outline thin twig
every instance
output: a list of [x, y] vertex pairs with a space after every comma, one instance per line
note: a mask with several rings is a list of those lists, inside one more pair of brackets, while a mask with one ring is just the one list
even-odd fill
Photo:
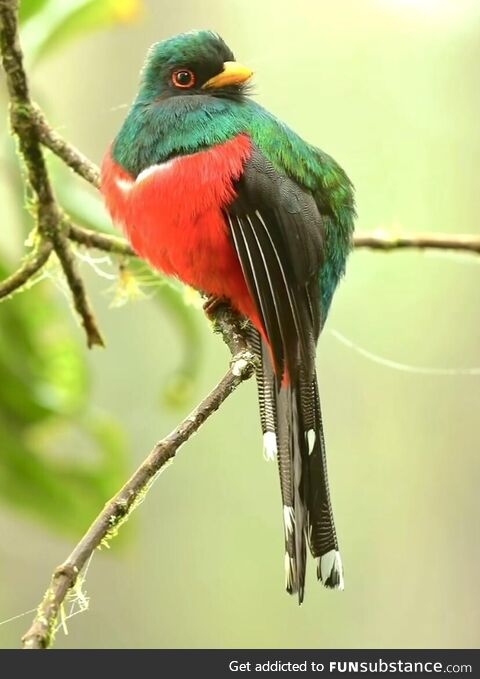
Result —
[[98, 232], [71, 224], [68, 227], [68, 236], [71, 240], [88, 248], [95, 248], [103, 251], [128, 257], [138, 257], [126, 240]]
[[45, 649], [52, 645], [58, 614], [69, 591], [75, 584], [80, 573], [95, 549], [116, 535], [119, 528], [128, 518], [164, 466], [174, 457], [179, 449], [203, 424], [238, 386], [252, 375], [254, 370], [253, 354], [246, 349], [233, 358], [230, 368], [223, 378], [195, 410], [178, 425], [172, 433], [156, 444], [153, 450], [118, 493], [112, 498], [95, 520], [63, 564], [55, 570], [50, 584], [37, 611], [34, 621], [22, 640], [24, 649]]
[[42, 111], [35, 105], [32, 111], [32, 119], [37, 131], [39, 141], [56, 155], [77, 174], [79, 175], [96, 188], [100, 188], [100, 171], [91, 161], [78, 150], [69, 143], [68, 143], [48, 124]]
[[452, 250], [462, 251], [476, 254], [480, 254], [480, 236], [465, 234], [420, 233], [409, 235], [404, 234], [398, 235], [375, 232], [373, 233], [357, 233], [354, 239], [354, 244], [356, 248], [368, 248], [378, 250], [389, 251], [403, 249], [429, 249]]
[[87, 341], [87, 345], [90, 349], [95, 345], [100, 346], [104, 346], [104, 342], [101, 334], [98, 328], [94, 314], [87, 296], [83, 280], [78, 272], [74, 255], [70, 246], [68, 238], [61, 232], [57, 231], [52, 234], [52, 240], [56, 254], [59, 260], [64, 274], [72, 294], [73, 303], [85, 330]]
[[[428, 233], [397, 236], [389, 233], [369, 232], [358, 232], [354, 237], [354, 249], [369, 249], [387, 251], [406, 249], [418, 249], [422, 250], [433, 249], [460, 251], [472, 254], [480, 254], [480, 236], [465, 234], [450, 234]], [[137, 256], [126, 240], [84, 228], [71, 225], [69, 233], [69, 237], [80, 244], [116, 254], [128, 256]]]
[[62, 232], [64, 218], [55, 199], [48, 173], [35, 121], [36, 111], [31, 101], [27, 77], [23, 64], [23, 58], [18, 35], [18, 0], [0, 0], [0, 48], [10, 102], [10, 116], [12, 131], [17, 137], [20, 154], [23, 159], [27, 173], [28, 182], [35, 196], [32, 206], [32, 212], [35, 219], [40, 237], [51, 243], [61, 263], [71, 290], [75, 307], [81, 319], [86, 332], [88, 346], [103, 345], [103, 341], [87, 298], [83, 282], [76, 271], [69, 241]]
[[15, 293], [21, 291], [28, 283], [32, 277], [44, 267], [48, 260], [52, 251], [52, 244], [48, 241], [42, 241], [39, 247], [26, 257], [23, 263], [18, 270], [0, 283], [0, 299], [9, 297]]

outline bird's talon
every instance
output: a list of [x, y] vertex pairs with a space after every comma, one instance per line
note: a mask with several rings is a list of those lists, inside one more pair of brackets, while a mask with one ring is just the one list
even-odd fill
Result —
[[227, 302], [225, 298], [210, 295], [203, 305], [204, 312], [212, 321], [220, 306], [226, 304]]

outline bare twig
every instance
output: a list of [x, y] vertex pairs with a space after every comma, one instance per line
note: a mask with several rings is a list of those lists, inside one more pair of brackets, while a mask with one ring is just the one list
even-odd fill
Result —
[[100, 173], [98, 168], [78, 150], [64, 140], [47, 122], [42, 112], [38, 107], [34, 106], [31, 112], [33, 122], [36, 128], [37, 134], [40, 142], [48, 148], [76, 173], [82, 177], [96, 188], [100, 187]]
[[83, 283], [76, 270], [69, 242], [62, 232], [64, 219], [55, 199], [44, 158], [35, 121], [36, 111], [31, 101], [27, 78], [23, 64], [23, 56], [20, 46], [18, 32], [18, 0], [0, 0], [0, 48], [10, 101], [10, 117], [12, 129], [18, 140], [19, 150], [26, 168], [28, 182], [34, 194], [32, 212], [38, 226], [39, 238], [51, 243], [60, 261], [72, 293], [74, 305], [81, 319], [86, 332], [88, 346], [103, 345], [103, 341], [87, 298]]
[[[106, 505], [63, 564], [55, 570], [50, 584], [39, 607], [32, 625], [22, 640], [24, 649], [47, 649], [53, 642], [59, 611], [69, 591], [75, 584], [79, 574], [96, 548], [115, 536], [119, 528], [128, 518], [164, 466], [174, 457], [182, 444], [186, 442], [219, 407], [236, 388], [253, 374], [254, 368], [253, 354], [246, 348], [234, 356], [230, 367], [224, 377], [195, 410], [178, 425], [172, 433], [158, 443], [149, 455], [123, 487]], [[231, 338], [232, 343], [239, 340]]]
[[68, 227], [68, 235], [71, 240], [88, 248], [95, 248], [103, 251], [128, 257], [136, 257], [136, 254], [127, 241], [123, 239], [94, 231], [89, 229], [70, 224]]
[[[417, 250], [443, 250], [458, 251], [471, 254], [480, 254], [480, 236], [465, 234], [446, 234], [432, 233], [405, 235], [397, 236], [392, 234], [376, 232], [358, 232], [354, 237], [354, 249], [368, 249], [390, 251], [410, 249]], [[101, 250], [115, 254], [127, 256], [137, 256], [126, 240], [80, 227], [71, 225], [69, 229], [69, 238], [84, 246]]]
[[480, 254], [480, 236], [476, 236], [467, 234], [453, 234], [423, 233], [408, 235], [404, 234], [398, 235], [380, 232], [372, 233], [359, 233], [355, 235], [354, 243], [356, 248], [368, 248], [378, 250], [388, 251], [404, 249], [433, 249], [461, 251], [474, 254]]

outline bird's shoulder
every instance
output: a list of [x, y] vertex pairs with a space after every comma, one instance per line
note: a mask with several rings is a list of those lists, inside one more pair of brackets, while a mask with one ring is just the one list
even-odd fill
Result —
[[353, 186], [347, 174], [334, 158], [319, 148], [307, 142], [284, 122], [255, 102], [250, 102], [249, 133], [255, 145], [280, 175], [284, 175], [292, 179], [313, 195], [319, 206], [320, 210], [335, 215], [347, 211], [354, 213], [354, 193]]

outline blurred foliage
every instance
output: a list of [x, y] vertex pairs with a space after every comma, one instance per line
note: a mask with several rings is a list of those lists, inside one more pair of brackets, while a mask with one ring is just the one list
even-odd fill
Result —
[[[83, 529], [124, 478], [126, 471], [126, 447], [122, 429], [105, 415], [94, 411], [89, 405], [90, 384], [84, 348], [72, 335], [68, 307], [60, 304], [50, 285], [32, 285], [28, 291], [0, 304], [0, 438], [2, 442], [0, 473], [0, 496], [9, 503], [60, 530], [77, 531]], [[136, 20], [143, 11], [143, 0], [21, 0], [20, 17], [22, 25], [22, 44], [28, 61], [31, 65], [89, 32]], [[111, 306], [118, 306], [144, 294], [144, 289], [169, 313], [177, 329], [183, 348], [183, 358], [162, 389], [162, 402], [171, 407], [181, 406], [190, 399], [200, 365], [201, 344], [197, 311], [192, 304], [187, 303], [183, 287], [161, 277], [140, 261], [127, 261], [111, 257], [118, 264]], [[110, 233], [114, 231], [100, 198], [58, 162], [52, 161], [50, 165], [62, 205], [75, 221], [92, 229]], [[23, 205], [23, 189], [13, 156], [14, 144], [6, 143], [5, 147], [8, 159], [4, 166], [10, 176], [13, 193], [19, 206]], [[0, 276], [5, 277], [14, 266], [0, 258]], [[30, 228], [28, 212], [24, 210], [18, 223]]]
[[[2, 462], [0, 466], [0, 495], [6, 501], [63, 530], [77, 530], [84, 527], [118, 485], [126, 467], [126, 449], [121, 430], [103, 414], [92, 412], [88, 404], [89, 382], [83, 351], [72, 337], [70, 328], [48, 287], [36, 285], [28, 291], [0, 304], [0, 431]], [[0, 263], [0, 273], [3, 279], [7, 273], [4, 263]]]
[[64, 46], [73, 40], [93, 31], [106, 28], [116, 24], [128, 23], [137, 20], [143, 13], [143, 0], [71, 0], [67, 2], [56, 0], [22, 0], [20, 6], [20, 18], [23, 26], [22, 39], [27, 56], [30, 60], [37, 61]]

